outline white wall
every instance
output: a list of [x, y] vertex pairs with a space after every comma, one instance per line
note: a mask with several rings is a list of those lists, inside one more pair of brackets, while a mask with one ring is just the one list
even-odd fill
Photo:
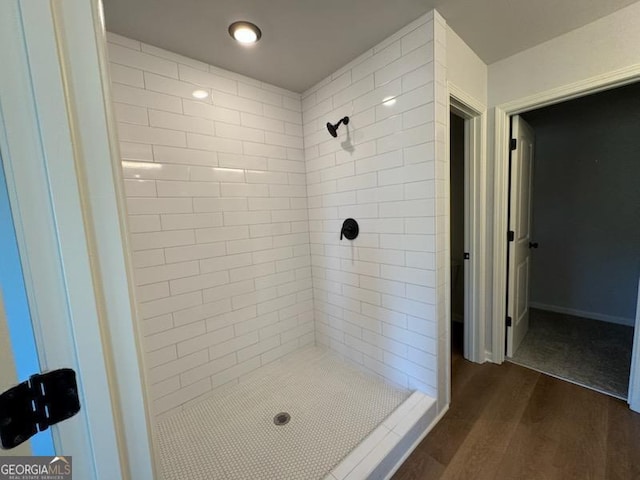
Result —
[[[145, 360], [154, 414], [171, 413], [219, 386], [231, 382], [290, 351], [314, 342], [311, 279], [301, 107], [299, 95], [116, 35], [109, 35], [112, 92], [118, 124], [139, 307], [143, 324]], [[192, 98], [192, 90], [203, 88], [213, 94], [203, 101]]]
[[447, 25], [446, 35], [447, 81], [453, 84], [484, 105], [487, 105], [488, 67], [462, 39]]
[[[438, 347], [436, 205], [436, 153], [434, 37], [433, 14], [428, 14], [370, 50], [303, 94], [304, 133], [317, 341], [334, 349], [388, 380], [435, 395], [438, 389], [437, 364]], [[339, 239], [343, 219], [354, 217], [360, 224], [360, 236], [353, 241]], [[326, 122], [335, 122], [347, 114], [350, 118], [350, 125], [340, 127], [338, 139], [331, 138], [325, 127]]]
[[[442, 101], [448, 106], [450, 99], [448, 95], [453, 94], [459, 100], [478, 111], [484, 119], [481, 123], [486, 124], [486, 114], [488, 78], [488, 67], [475, 53], [450, 27], [446, 26], [446, 57], [445, 80], [449, 91], [442, 97]], [[477, 206], [477, 213], [486, 225], [490, 224], [486, 217], [488, 212], [480, 206], [486, 204], [484, 189], [479, 184], [480, 180], [474, 180], [486, 175], [485, 171], [487, 162], [485, 152], [488, 145], [485, 138], [478, 138], [481, 145], [480, 157], [476, 158], [470, 180], [477, 182], [474, 189], [476, 197], [474, 202]], [[472, 306], [475, 316], [474, 321], [480, 323], [489, 323], [490, 311], [487, 307], [488, 302], [480, 297], [486, 293], [480, 291], [480, 296], [475, 296], [477, 305]], [[485, 240], [481, 239], [477, 244], [480, 251], [472, 251], [471, 256], [479, 259], [485, 257]], [[490, 278], [486, 269], [478, 266], [478, 273], [471, 272], [472, 276], [488, 282]], [[476, 359], [482, 362], [486, 348], [478, 348], [470, 345], [471, 351], [478, 351]], [[449, 167], [448, 152], [444, 152], [443, 157], [447, 171]], [[464, 282], [458, 281], [454, 288], [464, 289]], [[449, 185], [449, 175], [441, 179]], [[468, 265], [460, 268], [460, 276], [464, 275], [463, 271]], [[459, 230], [460, 225], [450, 227]], [[481, 127], [483, 136], [485, 127]], [[447, 136], [449, 127], [447, 125]]]
[[541, 92], [640, 63], [640, 27], [640, 1], [584, 26], [505, 59], [489, 65], [489, 105], [498, 105], [515, 99], [519, 99]]
[[536, 136], [533, 184], [533, 239], [541, 245], [532, 252], [531, 301], [543, 308], [572, 311], [582, 316], [634, 325], [638, 274], [640, 270], [640, 187], [640, 163], [637, 156], [640, 151], [640, 86], [636, 84], [556, 105], [526, 114], [524, 118], [534, 127]]

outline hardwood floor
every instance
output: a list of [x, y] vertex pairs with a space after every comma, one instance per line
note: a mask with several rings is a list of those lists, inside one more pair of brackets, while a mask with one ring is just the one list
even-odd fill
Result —
[[629, 410], [625, 402], [510, 363], [478, 365], [465, 361], [458, 350], [452, 356], [452, 401], [450, 410], [409, 457], [394, 476], [393, 480], [474, 479], [526, 480], [531, 479], [575, 480], [598, 479], [640, 479], [640, 415]]

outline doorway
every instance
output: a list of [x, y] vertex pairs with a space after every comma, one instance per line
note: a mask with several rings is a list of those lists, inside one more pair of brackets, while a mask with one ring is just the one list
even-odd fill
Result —
[[506, 354], [511, 361], [626, 400], [631, 362], [640, 256], [636, 247], [640, 242], [640, 223], [637, 218], [640, 194], [635, 181], [640, 175], [640, 166], [634, 153], [640, 149], [640, 141], [634, 133], [640, 125], [640, 83], [631, 85], [525, 112], [512, 118], [507, 286]]
[[484, 239], [486, 235], [486, 223], [483, 219], [486, 208], [485, 186], [486, 182], [486, 156], [484, 138], [486, 134], [486, 107], [467, 95], [453, 84], [449, 84], [450, 101], [449, 134], [447, 138], [447, 146], [450, 163], [449, 168], [449, 240], [447, 246], [450, 265], [447, 299], [451, 359], [461, 358], [478, 363], [485, 362], [485, 297], [482, 293], [486, 286], [485, 278], [486, 260]]
[[451, 349], [452, 363], [464, 356], [465, 303], [466, 291], [465, 273], [466, 231], [466, 177], [465, 158], [467, 158], [465, 140], [465, 119], [451, 111], [450, 119], [450, 210], [451, 294]]

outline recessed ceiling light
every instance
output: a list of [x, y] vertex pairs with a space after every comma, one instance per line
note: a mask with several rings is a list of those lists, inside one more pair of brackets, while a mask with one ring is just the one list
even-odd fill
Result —
[[209, 95], [209, 93], [205, 90], [197, 89], [192, 92], [192, 96], [197, 99], [204, 99], [208, 97]]
[[261, 31], [255, 24], [244, 21], [239, 21], [229, 25], [229, 32], [232, 37], [241, 44], [248, 45], [255, 43], [261, 38]]

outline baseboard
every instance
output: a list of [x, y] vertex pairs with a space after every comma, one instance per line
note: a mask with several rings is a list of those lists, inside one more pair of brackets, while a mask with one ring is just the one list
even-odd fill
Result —
[[552, 305], [543, 304], [536, 302], [530, 302], [529, 307], [547, 311], [581, 317], [589, 319], [607, 322], [617, 324], [628, 326], [634, 326], [634, 319], [630, 318], [620, 317], [585, 311]]
[[493, 357], [493, 352], [490, 350], [485, 350], [485, 362], [495, 363], [495, 361]]

